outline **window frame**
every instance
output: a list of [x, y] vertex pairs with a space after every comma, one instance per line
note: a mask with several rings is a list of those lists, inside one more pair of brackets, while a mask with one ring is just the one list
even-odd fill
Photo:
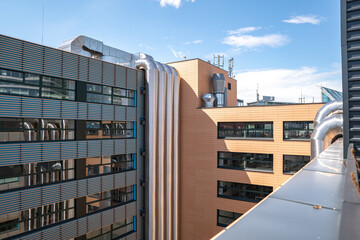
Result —
[[[297, 155], [283, 154], [283, 174], [286, 175], [293, 175], [297, 172], [307, 164], [311, 161], [310, 156], [301, 155]], [[290, 165], [295, 165], [299, 166], [298, 170], [294, 172], [290, 171], [289, 172], [285, 172], [285, 167], [286, 162], [285, 158], [287, 157], [301, 157], [302, 159], [300, 164], [295, 162], [299, 162], [297, 160], [293, 163], [290, 163]], [[304, 158], [308, 158], [308, 160], [304, 160]]]
[[[243, 215], [243, 213], [232, 212], [224, 210], [218, 209], [217, 210], [217, 226], [222, 227], [226, 227], [228, 226], [237, 219]], [[220, 221], [219, 221], [221, 217], [223, 218], [232, 219], [232, 221], [228, 224], [221, 223]], [[230, 213], [234, 216], [230, 217], [229, 217], [225, 215], [221, 215], [220, 213], [221, 211]], [[238, 215], [240, 216], [235, 216]]]
[[[283, 121], [283, 140], [286, 141], [310, 141], [312, 133], [313, 133], [314, 129], [313, 125], [313, 121]], [[304, 137], [286, 138], [285, 130], [286, 131], [304, 131], [309, 133], [309, 137]], [[286, 128], [286, 125], [293, 123], [302, 123], [300, 124], [305, 127], [302, 128]], [[310, 127], [311, 123], [312, 125], [312, 130]], [[308, 126], [308, 129], [306, 129], [306, 126]]]
[[[273, 154], [255, 153], [234, 152], [217, 151], [217, 168], [230, 169], [248, 171], [252, 171], [268, 173], [273, 173], [273, 169], [274, 163]], [[250, 163], [255, 162], [260, 164], [262, 163], [267, 164], [271, 164], [271, 169], [261, 168], [246, 168], [246, 163], [248, 162]], [[240, 167], [237, 167], [225, 166], [225, 161], [232, 161], [243, 162], [244, 168]], [[227, 157], [221, 157], [221, 154], [243, 155], [243, 159], [235, 158], [231, 157], [233, 156]], [[262, 160], [258, 160], [257, 156], [258, 157], [262, 156], [262, 154], [265, 160], [267, 155], [268, 159], [272, 159], [266, 161]], [[224, 162], [224, 166], [221, 166], [220, 161], [223, 160]], [[253, 157], [256, 159], [244, 159], [248, 157]]]
[[[219, 139], [232, 140], [232, 139], [237, 140], [273, 140], [274, 138], [274, 122], [272, 121], [267, 121], [261, 122], [255, 121], [257, 122], [218, 122], [217, 125], [217, 138]], [[242, 134], [233, 134], [233, 136], [229, 136], [225, 134], [226, 131], [231, 131], [235, 132], [236, 131], [237, 133], [242, 132]], [[262, 130], [262, 132], [263, 136], [259, 137], [254, 137], [250, 136], [251, 133], [256, 135], [259, 131], [261, 133]], [[228, 128], [220, 126], [222, 125], [231, 125], [232, 123], [233, 127], [234, 128]], [[266, 128], [266, 124], [270, 124], [271, 128]], [[261, 123], [264, 126], [261, 128], [257, 128]], [[220, 133], [222, 131], [224, 131], [224, 133], [222, 137]], [[266, 134], [270, 134], [269, 137], [265, 137]], [[236, 126], [242, 126], [241, 128], [237, 128]]]

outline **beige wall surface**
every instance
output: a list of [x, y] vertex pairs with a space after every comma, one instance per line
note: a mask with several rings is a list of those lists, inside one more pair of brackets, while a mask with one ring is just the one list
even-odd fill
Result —
[[[274, 190], [292, 175], [283, 175], [283, 154], [310, 156], [310, 141], [283, 141], [283, 121], [312, 121], [322, 104], [305, 104], [266, 106], [214, 108], [199, 108], [203, 105], [201, 98], [203, 94], [211, 92], [210, 79], [213, 73], [221, 72], [227, 77], [227, 72], [198, 59], [168, 64], [178, 69], [181, 77], [180, 90], [180, 204], [179, 208], [180, 216], [180, 239], [186, 240], [191, 239], [209, 239], [223, 229], [217, 226], [217, 209], [235, 212], [244, 213], [256, 204], [254, 203], [217, 197], [217, 180], [272, 186]], [[256, 153], [264, 153], [273, 154], [273, 173], [255, 172], [217, 168], [217, 151]], [[217, 139], [217, 122], [238, 122], [273, 121], [273, 140], [253, 140], [237, 139], [231, 140]], [[236, 80], [226, 77], [226, 81], [231, 83], [233, 89], [228, 92], [228, 106], [236, 106]]]

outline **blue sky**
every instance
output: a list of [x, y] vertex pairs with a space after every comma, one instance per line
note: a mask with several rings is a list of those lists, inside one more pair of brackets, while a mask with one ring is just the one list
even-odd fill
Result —
[[44, 31], [43, 44], [53, 47], [59, 46], [61, 42], [79, 35], [85, 35], [102, 41], [106, 44], [132, 53], [145, 52], [162, 62], [181, 61], [185, 55], [187, 59], [198, 58], [212, 61], [212, 55], [218, 53], [225, 55], [225, 62], [233, 56], [235, 64], [234, 70], [238, 84], [238, 98], [243, 99], [247, 102], [254, 100], [257, 85], [259, 85], [260, 95], [274, 95], [276, 100], [297, 102], [302, 92], [306, 102], [320, 101], [320, 89], [316, 86], [321, 85], [341, 90], [340, 0], [178, 0], [27, 0], [2, 0], [2, 13], [0, 17], [0, 33], [33, 42], [42, 43], [42, 11], [44, 5]]

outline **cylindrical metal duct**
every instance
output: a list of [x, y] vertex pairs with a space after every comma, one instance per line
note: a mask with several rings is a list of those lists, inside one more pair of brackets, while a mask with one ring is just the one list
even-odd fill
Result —
[[173, 204], [172, 200], [173, 192], [172, 186], [173, 182], [172, 164], [173, 150], [173, 107], [174, 85], [174, 76], [172, 70], [168, 65], [164, 65], [167, 74], [166, 97], [166, 126], [165, 151], [166, 173], [165, 190], [166, 194], [165, 199], [166, 204], [165, 219], [165, 228], [166, 232], [165, 239], [171, 240], [173, 235], [172, 226], [172, 220], [173, 216], [172, 214], [173, 208]]
[[164, 176], [165, 172], [164, 169], [165, 139], [165, 124], [166, 102], [166, 91], [167, 73], [163, 65], [159, 62], [155, 62], [159, 72], [159, 78], [158, 101], [158, 146], [157, 144], [158, 150], [158, 159], [157, 157], [158, 163], [157, 173], [158, 181], [157, 199], [158, 205], [158, 229], [157, 240], [164, 240], [164, 209], [165, 211], [164, 204], [164, 181], [165, 177]]
[[224, 107], [225, 105], [225, 95], [224, 97], [225, 91], [225, 78], [224, 74], [220, 73], [217, 73], [213, 75], [212, 80], [211, 79], [214, 94], [216, 98], [216, 107]]
[[40, 119], [40, 129], [41, 127], [40, 134], [40, 141], [44, 141], [45, 139], [45, 131], [46, 123], [44, 119]]
[[319, 110], [314, 120], [314, 128], [322, 121], [326, 118], [332, 115], [339, 114], [343, 113], [342, 112], [343, 106], [343, 102], [340, 100], [336, 100], [338, 101], [333, 101], [326, 104]]
[[26, 130], [25, 140], [28, 141], [32, 141], [32, 132], [34, 128], [32, 124], [28, 122], [24, 122], [24, 127]]
[[145, 70], [145, 77], [147, 82], [146, 107], [146, 114], [147, 118], [146, 125], [146, 129], [147, 137], [145, 138], [147, 150], [146, 161], [148, 164], [148, 187], [147, 191], [148, 201], [148, 209], [147, 213], [148, 219], [148, 240], [155, 240], [157, 236], [156, 235], [156, 171], [157, 149], [156, 143], [157, 137], [157, 100], [158, 78], [158, 70], [153, 60], [149, 59], [140, 59], [135, 62], [135, 66], [139, 69]]
[[175, 68], [171, 67], [173, 71], [174, 77], [174, 119], [173, 130], [174, 128], [173, 135], [173, 176], [173, 203], [174, 207], [173, 216], [173, 240], [177, 240], [179, 235], [178, 228], [179, 224], [178, 220], [179, 214], [178, 215], [179, 209], [178, 211], [179, 203], [179, 150], [178, 152], [179, 144], [179, 105], [180, 83], [180, 76]]
[[208, 108], [214, 107], [214, 103], [215, 99], [214, 95], [210, 93], [206, 94], [205, 93], [202, 97], [202, 99], [203, 99], [205, 103], [205, 107]]
[[316, 157], [324, 150], [330, 145], [332, 144], [333, 140], [343, 134], [343, 116], [341, 115], [335, 115], [325, 119], [318, 124], [314, 130], [311, 137], [311, 159], [314, 159]]

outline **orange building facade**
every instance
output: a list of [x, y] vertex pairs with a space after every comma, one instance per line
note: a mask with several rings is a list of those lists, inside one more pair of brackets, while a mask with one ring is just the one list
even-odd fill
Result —
[[[323, 104], [302, 104], [267, 106], [236, 107], [237, 97], [237, 80], [228, 77], [226, 71], [199, 59], [194, 59], [169, 64], [177, 69], [181, 77], [180, 92], [180, 190], [179, 222], [180, 239], [209, 239], [223, 229], [231, 220], [245, 213], [272, 190], [274, 190], [292, 176], [294, 169], [298, 169], [310, 160], [310, 139], [313, 119]], [[227, 107], [215, 108], [204, 108], [204, 103], [201, 97], [207, 93], [212, 93], [211, 79], [214, 73], [224, 73], [227, 91]]]

